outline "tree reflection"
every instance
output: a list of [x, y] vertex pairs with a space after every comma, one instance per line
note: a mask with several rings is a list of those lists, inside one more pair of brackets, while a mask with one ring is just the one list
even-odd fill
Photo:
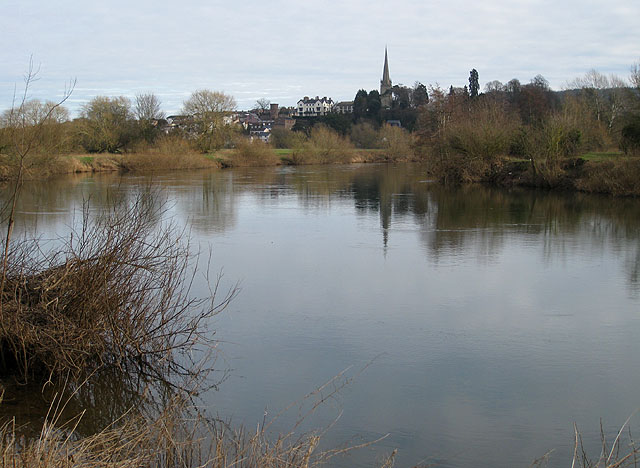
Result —
[[381, 244], [385, 253], [399, 225], [419, 230], [419, 236], [429, 261], [437, 262], [453, 255], [479, 255], [490, 262], [502, 252], [510, 236], [542, 245], [541, 254], [548, 263], [562, 259], [579, 249], [607, 248], [624, 259], [625, 274], [632, 289], [637, 291], [639, 287], [640, 254], [636, 249], [621, 251], [619, 244], [634, 245], [638, 238], [640, 218], [640, 202], [634, 199], [617, 199], [577, 193], [553, 193], [523, 189], [505, 190], [474, 185], [451, 189], [428, 182], [424, 167], [418, 164], [392, 165], [304, 166], [298, 167], [254, 168], [186, 173], [179, 176], [163, 176], [128, 178], [115, 175], [64, 178], [44, 183], [30, 184], [20, 202], [23, 229], [46, 232], [68, 221], [68, 210], [81, 206], [82, 199], [105, 200], [115, 186], [123, 196], [131, 196], [132, 185], [150, 183], [162, 186], [170, 197], [176, 200], [176, 214], [185, 218], [195, 231], [210, 235], [223, 233], [236, 228], [240, 197], [250, 197], [257, 206], [265, 206], [281, 200], [294, 200], [301, 209], [311, 212], [330, 209], [333, 203], [352, 203], [356, 213], [365, 215], [378, 214], [380, 221]]

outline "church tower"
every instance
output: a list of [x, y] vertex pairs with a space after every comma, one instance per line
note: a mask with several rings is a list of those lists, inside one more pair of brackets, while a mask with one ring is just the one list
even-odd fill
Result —
[[380, 83], [380, 96], [382, 108], [391, 108], [392, 98], [392, 82], [390, 78], [387, 53], [387, 49], [385, 46], [385, 55], [383, 73], [382, 79]]

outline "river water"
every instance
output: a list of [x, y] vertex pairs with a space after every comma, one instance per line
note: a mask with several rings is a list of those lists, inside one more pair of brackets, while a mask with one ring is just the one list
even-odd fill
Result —
[[[252, 428], [275, 417], [280, 411], [339, 374], [343, 376], [321, 392], [327, 400], [298, 428], [326, 428], [322, 448], [353, 445], [386, 436], [382, 441], [332, 461], [335, 466], [372, 466], [397, 447], [396, 467], [430, 462], [438, 466], [523, 467], [552, 449], [549, 466], [571, 466], [574, 421], [595, 457], [599, 451], [600, 420], [610, 438], [640, 404], [640, 201], [573, 194], [491, 189], [475, 186], [447, 190], [429, 181], [420, 165], [353, 165], [341, 167], [259, 168], [161, 174], [148, 176], [88, 175], [27, 184], [20, 199], [17, 232], [40, 235], [44, 241], [63, 235], [78, 221], [83, 199], [98, 207], [114, 193], [130, 193], [147, 184], [158, 186], [168, 198], [168, 217], [187, 228], [194, 247], [211, 254], [211, 273], [223, 272], [222, 289], [240, 283], [241, 293], [213, 323], [219, 342], [218, 368], [228, 370], [227, 379], [201, 399], [210, 412]], [[271, 425], [276, 433], [291, 430], [302, 410], [296, 405]], [[631, 429], [640, 427], [638, 415], [631, 420]], [[309, 408], [312, 397], [302, 401], [303, 408]], [[347, 385], [331, 392], [347, 378]]]

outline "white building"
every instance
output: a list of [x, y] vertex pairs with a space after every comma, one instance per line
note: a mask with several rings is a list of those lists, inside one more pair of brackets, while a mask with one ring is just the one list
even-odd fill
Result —
[[334, 106], [334, 103], [332, 99], [327, 97], [319, 98], [317, 95], [313, 100], [306, 96], [304, 98], [298, 101], [295, 115], [301, 117], [312, 117], [323, 116], [332, 111]]

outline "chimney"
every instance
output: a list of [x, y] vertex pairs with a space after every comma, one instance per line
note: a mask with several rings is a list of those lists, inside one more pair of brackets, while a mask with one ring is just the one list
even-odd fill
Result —
[[270, 106], [270, 116], [271, 120], [276, 120], [278, 116], [279, 110], [279, 105], [276, 103], [271, 103]]

